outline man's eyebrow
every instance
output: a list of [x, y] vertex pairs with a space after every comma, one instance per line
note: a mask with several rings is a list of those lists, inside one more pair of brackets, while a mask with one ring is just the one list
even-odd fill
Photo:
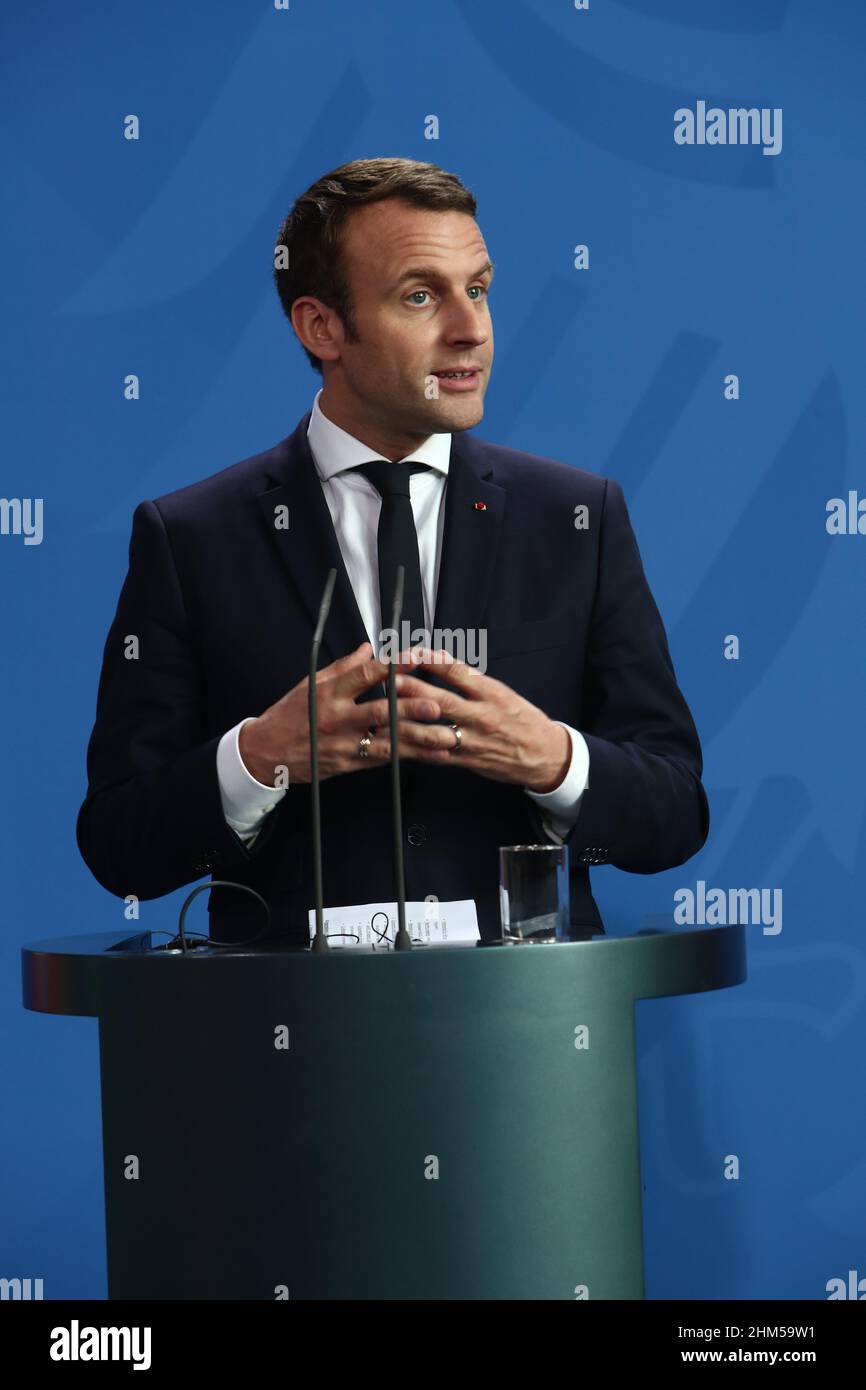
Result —
[[[417, 279], [440, 283], [444, 283], [446, 277], [436, 268], [428, 266], [417, 266], [407, 269], [394, 283], [393, 288], [396, 289], [408, 281]], [[494, 272], [494, 263], [488, 261], [471, 275], [469, 279], [477, 279], [489, 272], [492, 280]]]

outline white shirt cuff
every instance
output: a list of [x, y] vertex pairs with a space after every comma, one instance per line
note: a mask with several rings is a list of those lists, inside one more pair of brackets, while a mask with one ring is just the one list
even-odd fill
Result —
[[565, 839], [576, 823], [582, 795], [588, 785], [589, 763], [589, 751], [586, 741], [581, 733], [562, 721], [554, 721], [566, 729], [570, 736], [572, 748], [571, 762], [564, 778], [558, 787], [547, 793], [540, 793], [526, 789], [526, 794], [534, 800], [541, 811], [545, 826], [552, 833], [552, 837], [561, 841]]
[[265, 817], [284, 797], [286, 789], [266, 786], [253, 777], [244, 764], [239, 748], [239, 731], [253, 716], [244, 719], [222, 736], [217, 749], [217, 773], [224, 816], [228, 824], [245, 843], [250, 843], [258, 832]]

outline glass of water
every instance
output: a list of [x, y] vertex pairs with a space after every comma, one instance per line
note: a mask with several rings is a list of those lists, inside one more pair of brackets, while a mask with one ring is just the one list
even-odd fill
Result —
[[566, 845], [543, 844], [500, 847], [499, 851], [500, 869], [500, 902], [503, 940], [511, 942], [550, 942], [571, 940], [568, 865], [568, 850]]

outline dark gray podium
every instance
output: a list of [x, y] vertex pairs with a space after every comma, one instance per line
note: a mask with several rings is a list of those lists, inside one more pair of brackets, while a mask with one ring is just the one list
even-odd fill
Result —
[[149, 933], [101, 935], [39, 942], [23, 950], [24, 1004], [34, 1011], [99, 1017], [109, 1294], [112, 1299], [641, 1299], [644, 1294], [634, 1001], [732, 986], [746, 979], [744, 928], [735, 926], [546, 945], [420, 948], [410, 952], [198, 951], [191, 955], [147, 954]]

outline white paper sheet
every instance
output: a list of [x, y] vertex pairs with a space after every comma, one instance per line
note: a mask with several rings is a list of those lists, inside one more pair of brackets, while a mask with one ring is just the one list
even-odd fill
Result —
[[[373, 903], [324, 909], [323, 918], [325, 935], [332, 949], [393, 950], [397, 929], [397, 903]], [[458, 900], [449, 902], [411, 901], [406, 903], [406, 924], [413, 946], [460, 945], [473, 946], [480, 938], [475, 900]], [[315, 933], [315, 909], [309, 911], [310, 940]]]

